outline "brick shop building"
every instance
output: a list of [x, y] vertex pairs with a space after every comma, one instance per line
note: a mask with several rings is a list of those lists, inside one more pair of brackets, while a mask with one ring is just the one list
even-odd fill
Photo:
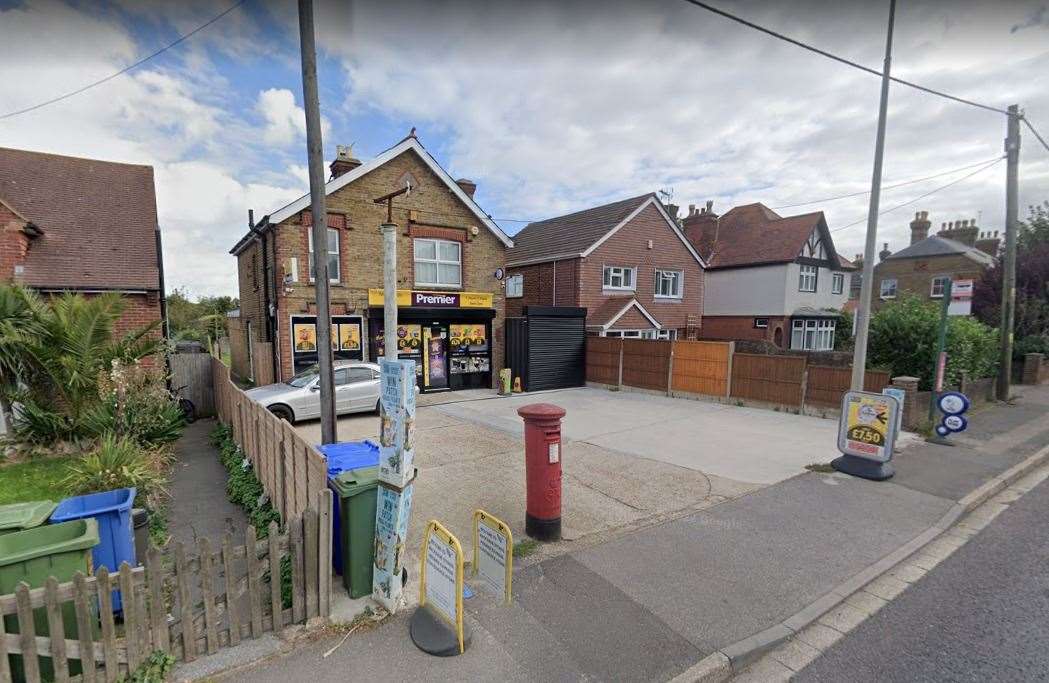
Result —
[[[490, 386], [503, 363], [503, 283], [496, 277], [513, 242], [472, 199], [477, 184], [465, 179], [454, 180], [427, 151], [413, 134], [364, 164], [341, 146], [326, 187], [332, 337], [336, 359], [375, 361], [383, 355], [383, 245], [379, 225], [386, 221], [386, 207], [373, 200], [410, 183], [412, 191], [393, 200], [393, 221], [399, 225], [397, 259], [399, 346], [401, 357], [415, 359], [421, 390], [434, 391]], [[261, 218], [230, 252], [238, 259], [240, 316], [231, 327], [231, 360], [234, 373], [258, 384], [285, 380], [316, 363], [316, 294], [313, 282], [310, 199], [308, 195]]]
[[20, 283], [46, 296], [70, 291], [87, 295], [109, 292], [120, 293], [126, 306], [114, 332], [119, 335], [163, 319], [164, 307], [162, 255], [152, 167], [12, 149], [0, 148], [0, 281]]

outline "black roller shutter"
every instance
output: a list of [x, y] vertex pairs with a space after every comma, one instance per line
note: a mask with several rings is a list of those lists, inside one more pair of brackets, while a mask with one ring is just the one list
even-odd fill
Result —
[[528, 342], [527, 367], [523, 380], [525, 391], [534, 391], [585, 386], [585, 347], [586, 343], [585, 324], [586, 309], [581, 308], [528, 306], [525, 310]]

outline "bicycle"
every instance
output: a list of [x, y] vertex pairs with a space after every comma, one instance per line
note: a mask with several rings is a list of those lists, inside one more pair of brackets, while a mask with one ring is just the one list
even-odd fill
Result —
[[172, 391], [172, 396], [176, 401], [179, 408], [180, 409], [187, 424], [191, 424], [196, 421], [197, 417], [195, 404], [189, 399], [181, 395], [181, 392], [189, 386], [187, 384], [177, 388]]

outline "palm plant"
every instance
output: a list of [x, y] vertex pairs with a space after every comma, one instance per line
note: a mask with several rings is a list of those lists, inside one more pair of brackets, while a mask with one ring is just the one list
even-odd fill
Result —
[[0, 284], [0, 409], [7, 424], [12, 422], [11, 398], [18, 392], [19, 387], [38, 364], [32, 349], [34, 341], [42, 330], [39, 321], [42, 312], [46, 307], [32, 291], [18, 285]]

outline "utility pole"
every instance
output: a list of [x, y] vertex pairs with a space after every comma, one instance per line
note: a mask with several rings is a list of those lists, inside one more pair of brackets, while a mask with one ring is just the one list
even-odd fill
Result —
[[895, 0], [890, 1], [886, 46], [883, 68], [876, 142], [862, 275], [860, 297], [856, 313], [854, 328], [855, 332], [854, 355], [851, 380], [851, 389], [857, 391], [864, 390], [864, 382], [873, 281], [874, 260], [876, 256], [877, 230], [882, 172], [890, 76], [895, 7]]
[[299, 0], [298, 6], [304, 106], [305, 112], [312, 222], [313, 256], [317, 312], [316, 323], [316, 340], [318, 353], [321, 424], [321, 440], [323, 444], [335, 443], [337, 439], [334, 394], [333, 355], [332, 351], [327, 238], [327, 218], [321, 128], [317, 79], [313, 7], [312, 0]]
[[1013, 334], [1015, 311], [1015, 295], [1018, 200], [1018, 170], [1020, 146], [1020, 122], [1021, 116], [1018, 105], [1008, 106], [1007, 132], [1005, 150], [1007, 159], [1006, 180], [1005, 252], [1000, 313], [1000, 357], [996, 393], [998, 400], [1008, 401], [1011, 391], [1012, 355]]

